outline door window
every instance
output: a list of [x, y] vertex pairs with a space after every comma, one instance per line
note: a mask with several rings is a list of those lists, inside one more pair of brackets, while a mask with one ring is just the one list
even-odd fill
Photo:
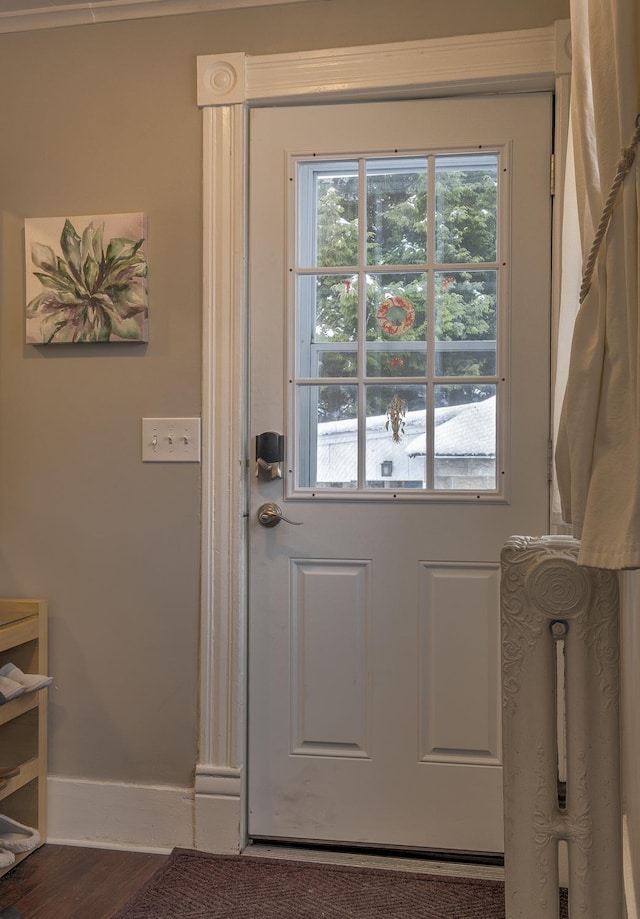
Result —
[[291, 340], [290, 405], [294, 448], [288, 462], [294, 488], [289, 493], [318, 496], [350, 493], [386, 497], [417, 496], [474, 498], [500, 494], [505, 471], [500, 449], [504, 431], [504, 360], [499, 343], [505, 327], [505, 226], [504, 149], [345, 158], [292, 158], [290, 176], [294, 233], [290, 245]]

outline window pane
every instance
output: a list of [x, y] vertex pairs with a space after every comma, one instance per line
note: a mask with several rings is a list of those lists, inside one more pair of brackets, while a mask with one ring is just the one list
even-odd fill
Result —
[[366, 167], [367, 211], [367, 261], [369, 265], [418, 264], [426, 261], [427, 189], [427, 158], [391, 158], [367, 161]]
[[302, 329], [308, 324], [311, 330], [311, 341], [316, 342], [353, 342], [357, 341], [358, 311], [358, 276], [334, 275], [309, 275], [298, 277], [298, 316], [299, 328]]
[[410, 448], [416, 438], [423, 437], [426, 427], [426, 385], [371, 385], [366, 387], [366, 487], [371, 488], [423, 488], [425, 484], [425, 456], [413, 453]]
[[497, 179], [498, 157], [494, 154], [440, 155], [436, 159], [436, 260], [441, 263], [478, 262], [495, 261], [497, 248]]
[[308, 376], [327, 377], [343, 377], [347, 378], [357, 376], [357, 368], [358, 358], [356, 349], [350, 351], [327, 346], [312, 349], [314, 358], [314, 367]]
[[367, 348], [367, 376], [372, 377], [391, 377], [424, 376], [426, 372], [426, 353], [424, 345], [419, 345], [418, 350], [398, 349], [391, 350], [391, 344], [387, 347], [370, 344]]
[[473, 384], [448, 384], [435, 386], [435, 454], [434, 485], [435, 489], [495, 490], [496, 486], [496, 387], [493, 383], [480, 386]]
[[298, 487], [332, 488], [356, 487], [358, 475], [357, 452], [357, 385], [297, 386], [297, 425]]
[[298, 264], [302, 267], [356, 266], [358, 261], [358, 162], [312, 163], [299, 163], [298, 171]]
[[[357, 375], [358, 277], [342, 275], [301, 275], [297, 281], [297, 320], [296, 333], [298, 374], [305, 377], [324, 376], [347, 377]], [[341, 343], [349, 343], [352, 347], [340, 348]]]
[[435, 272], [435, 320], [436, 358], [435, 373], [439, 376], [494, 376], [496, 371], [496, 271], [477, 272]]
[[409, 376], [424, 375], [426, 371], [426, 274], [422, 272], [402, 274], [367, 274], [366, 279], [366, 335], [367, 373], [371, 375]]
[[[438, 153], [336, 160], [309, 159], [298, 163], [296, 192], [297, 230], [295, 279], [295, 370], [296, 458], [295, 487], [327, 489], [403, 489], [496, 491], [497, 277], [498, 154], [481, 152]], [[427, 247], [427, 225], [433, 229], [432, 243]]]

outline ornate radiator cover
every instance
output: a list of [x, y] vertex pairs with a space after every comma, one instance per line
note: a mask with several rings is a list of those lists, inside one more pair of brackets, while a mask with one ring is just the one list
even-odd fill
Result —
[[618, 622], [619, 602], [617, 572], [580, 567], [577, 563], [579, 543], [571, 537], [513, 537], [503, 547], [501, 587], [506, 919], [559, 919], [558, 842], [567, 841], [570, 916], [585, 919], [620, 919], [623, 915], [620, 827]]

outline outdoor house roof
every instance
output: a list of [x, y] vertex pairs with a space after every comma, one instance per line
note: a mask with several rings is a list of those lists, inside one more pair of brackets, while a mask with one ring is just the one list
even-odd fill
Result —
[[[495, 416], [495, 395], [480, 402], [435, 408], [435, 456], [473, 456], [494, 457], [496, 449]], [[405, 447], [408, 456], [426, 455], [426, 436], [424, 431]]]
[[[437, 458], [461, 459], [465, 457], [495, 458], [495, 397], [490, 397], [482, 402], [435, 408], [435, 453]], [[405, 424], [401, 440], [395, 443], [385, 415], [373, 416], [367, 419], [366, 428], [367, 452], [367, 480], [381, 479], [381, 463], [391, 461], [393, 465], [392, 479], [422, 480], [424, 476], [424, 458], [426, 450], [425, 411], [408, 411], [404, 419]], [[317, 456], [317, 481], [336, 481], [349, 482], [357, 478], [357, 418], [319, 423], [318, 427]]]

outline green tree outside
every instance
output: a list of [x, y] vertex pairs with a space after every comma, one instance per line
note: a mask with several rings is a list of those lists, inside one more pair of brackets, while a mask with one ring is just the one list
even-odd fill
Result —
[[[456, 164], [454, 156], [436, 160], [434, 246], [438, 265], [432, 280], [433, 304], [427, 307], [429, 284], [424, 268], [427, 249], [427, 188], [426, 169], [394, 171], [392, 160], [387, 171], [379, 169], [367, 178], [366, 275], [366, 317], [365, 340], [389, 345], [368, 350], [367, 375], [378, 378], [424, 376], [426, 348], [415, 347], [415, 343], [426, 342], [429, 314], [433, 316], [437, 356], [436, 373], [444, 377], [468, 377], [461, 386], [447, 388], [459, 401], [471, 401], [490, 394], [494, 387], [482, 387], [481, 376], [495, 373], [495, 351], [474, 349], [471, 343], [496, 340], [496, 270], [482, 270], [483, 263], [496, 261], [497, 170], [494, 160], [469, 169]], [[340, 377], [354, 375], [354, 353], [339, 349], [340, 343], [357, 341], [359, 277], [357, 269], [359, 237], [357, 184], [352, 174], [317, 180], [316, 246], [318, 266], [343, 269], [330, 276], [317, 275], [313, 340], [337, 346], [323, 352], [322, 375]], [[410, 303], [416, 315], [412, 327], [399, 336], [389, 335], [380, 328], [376, 309], [387, 297], [400, 297]], [[470, 342], [469, 349], [437, 349], [437, 342]], [[422, 407], [421, 387], [415, 386], [416, 405], [409, 399], [408, 409]], [[350, 400], [340, 418], [356, 413]], [[388, 266], [402, 266], [401, 271], [375, 270]], [[367, 408], [384, 415], [386, 406]], [[411, 387], [403, 387], [403, 392], [411, 393]]]

